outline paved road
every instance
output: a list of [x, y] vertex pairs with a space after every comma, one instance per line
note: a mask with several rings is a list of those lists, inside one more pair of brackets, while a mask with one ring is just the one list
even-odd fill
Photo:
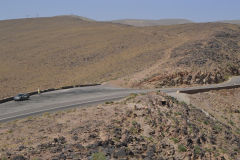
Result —
[[127, 89], [112, 87], [105, 85], [101, 85], [97, 86], [83, 87], [69, 89], [59, 90], [45, 93], [38, 95], [31, 96], [29, 101], [22, 101], [18, 102], [12, 101], [6, 103], [0, 104], [0, 122], [6, 121], [37, 114], [45, 112], [75, 107], [96, 104], [123, 98], [127, 96], [132, 93], [142, 93], [152, 91], [150, 90], [145, 90]]
[[238, 77], [234, 77], [230, 80], [224, 83], [215, 85], [208, 85], [200, 87], [180, 88], [166, 88], [150, 90], [144, 90], [130, 89], [118, 88], [105, 85], [93, 86], [68, 89], [54, 91], [32, 96], [31, 95], [30, 100], [26, 101], [19, 102], [11, 101], [6, 103], [0, 104], [0, 122], [12, 120], [19, 118], [37, 114], [45, 112], [60, 110], [68, 108], [83, 106], [102, 103], [108, 101], [110, 101], [123, 98], [127, 96], [132, 93], [144, 93], [152, 91], [160, 90], [172, 96], [176, 96], [176, 91], [193, 90], [207, 88], [214, 88], [227, 86], [240, 85], [240, 76]]

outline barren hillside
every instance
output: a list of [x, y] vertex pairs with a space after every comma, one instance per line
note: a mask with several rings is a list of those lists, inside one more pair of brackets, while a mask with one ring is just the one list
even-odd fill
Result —
[[19, 92], [24, 92], [37, 90], [37, 88], [43, 89], [78, 84], [91, 83], [98, 82], [99, 83], [111, 80], [122, 85], [141, 87], [160, 87], [164, 85], [168, 85], [172, 86], [186, 84], [186, 85], [199, 84], [203, 83], [204, 79], [208, 83], [216, 83], [224, 80], [230, 75], [239, 74], [239, 67], [240, 27], [236, 25], [216, 23], [173, 25], [174, 26], [137, 27], [129, 26], [104, 22], [85, 21], [75, 17], [67, 16], [60, 16], [58, 17], [14, 20], [0, 21], [0, 97], [11, 96]]
[[225, 20], [220, 22], [224, 23], [236, 24], [240, 25], [240, 20]]
[[115, 20], [111, 22], [116, 23], [128, 25], [140, 27], [151, 26], [155, 26], [168, 25], [185, 24], [189, 23], [193, 23], [192, 21], [184, 19], [169, 19], [153, 20], [136, 19], [124, 19], [120, 20]]

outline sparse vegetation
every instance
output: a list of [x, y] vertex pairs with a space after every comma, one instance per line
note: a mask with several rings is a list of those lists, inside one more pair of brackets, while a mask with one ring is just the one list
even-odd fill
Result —
[[237, 128], [236, 130], [237, 134], [239, 134], [240, 136], [240, 128]]
[[98, 153], [94, 153], [91, 160], [107, 160], [105, 155], [103, 154], [105, 153], [99, 152]]
[[235, 126], [235, 123], [231, 120], [229, 121], [230, 125]]
[[200, 146], [196, 145], [195, 147], [194, 145], [194, 154], [198, 154], [197, 155], [201, 154], [202, 151]]
[[183, 114], [179, 112], [175, 112], [174, 115], [177, 116], [181, 115]]
[[175, 144], [178, 143], [179, 143], [179, 139], [177, 138], [173, 138], [171, 139]]
[[107, 101], [107, 102], [104, 103], [106, 104], [113, 104], [115, 102], [111, 101]]
[[137, 95], [138, 94], [133, 93], [129, 95], [126, 99], [126, 101], [128, 101], [135, 98]]
[[213, 129], [219, 133], [223, 130], [222, 129], [221, 125], [216, 123], [213, 127]]
[[207, 125], [209, 124], [209, 121], [208, 120], [204, 120], [204, 124]]
[[182, 144], [179, 144], [178, 146], [178, 150], [181, 152], [186, 152], [187, 151], [186, 147]]

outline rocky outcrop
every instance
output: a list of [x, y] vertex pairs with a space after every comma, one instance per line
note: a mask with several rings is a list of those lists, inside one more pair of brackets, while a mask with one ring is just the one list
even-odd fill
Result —
[[165, 86], [172, 86], [191, 85], [196, 85], [211, 84], [215, 84], [220, 83], [229, 79], [230, 76], [235, 76], [240, 75], [240, 67], [239, 67], [235, 65], [228, 65], [226, 68], [222, 69], [216, 69], [210, 72], [204, 71], [206, 72], [200, 71], [196, 72], [186, 72], [188, 71], [182, 72], [178, 72], [171, 74], [167, 74], [161, 75], [163, 74], [155, 75], [135, 85], [136, 86], [142, 86], [151, 84], [157, 88]]

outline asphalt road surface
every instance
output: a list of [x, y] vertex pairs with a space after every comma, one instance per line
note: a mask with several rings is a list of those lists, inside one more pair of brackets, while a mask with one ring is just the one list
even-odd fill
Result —
[[7, 102], [0, 105], [0, 122], [12, 120], [24, 117], [38, 114], [46, 112], [61, 110], [74, 107], [85, 106], [102, 103], [107, 101], [111, 101], [123, 98], [127, 96], [132, 93], [144, 93], [152, 91], [160, 90], [170, 95], [174, 95], [176, 91], [193, 90], [207, 88], [216, 88], [229, 86], [240, 85], [240, 76], [234, 77], [230, 80], [221, 84], [211, 85], [205, 85], [200, 87], [178, 88], [164, 88], [160, 89], [146, 90], [128, 89], [120, 88], [104, 85], [85, 87], [74, 88], [54, 91], [50, 92], [43, 93], [39, 95], [30, 96], [30, 100], [17, 102], [13, 101]]
[[123, 98], [127, 96], [132, 93], [142, 93], [152, 91], [150, 90], [142, 90], [130, 89], [118, 88], [105, 85], [101, 85], [97, 86], [83, 87], [67, 89], [43, 93], [39, 95], [35, 95], [31, 96], [29, 100], [25, 101], [12, 101], [0, 104], [0, 122], [2, 122], [24, 117], [38, 114], [51, 111], [55, 111], [70, 108], [89, 105], [102, 103], [107, 101], [111, 101]]

